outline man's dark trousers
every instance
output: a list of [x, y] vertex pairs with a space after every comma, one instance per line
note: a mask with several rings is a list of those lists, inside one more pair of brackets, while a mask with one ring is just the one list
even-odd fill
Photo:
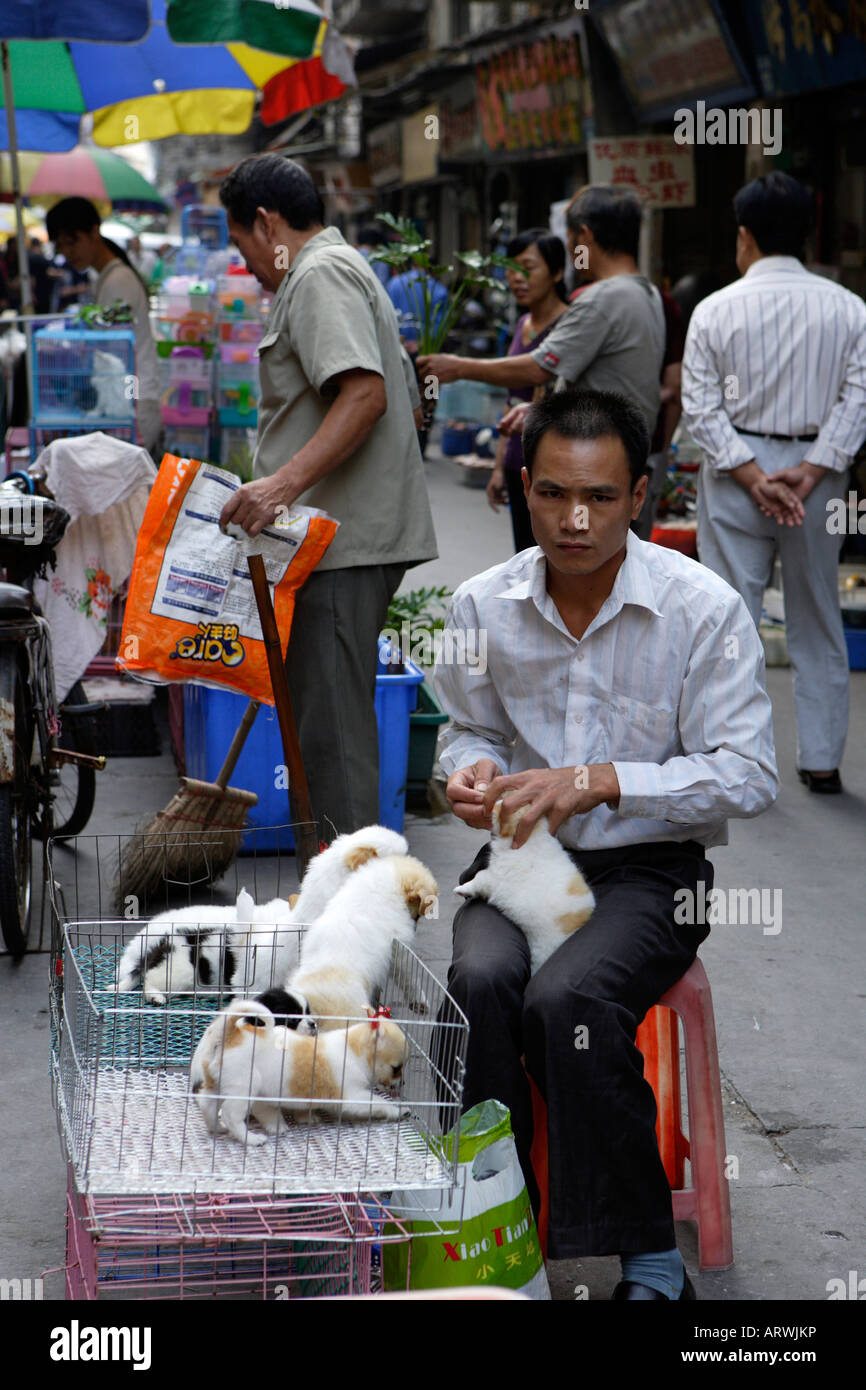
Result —
[[[634, 1038], [643, 1016], [686, 971], [710, 928], [704, 925], [677, 924], [674, 915], [696, 918], [697, 911], [678, 910], [677, 890], [688, 889], [696, 908], [701, 879], [709, 892], [714, 872], [699, 843], [666, 841], [574, 854], [593, 891], [597, 906], [590, 920], [562, 945], [532, 979], [525, 935], [503, 914], [478, 899], [467, 902], [455, 915], [453, 957], [447, 987], [470, 1021], [464, 1108], [493, 1097], [509, 1107], [521, 1163], [536, 1210], [538, 1194], [529, 1159], [533, 1133], [531, 1096], [522, 1058], [547, 1103], [549, 1166], [549, 1256], [554, 1259], [669, 1250], [675, 1245], [671, 1198], [655, 1135], [656, 1105]], [[487, 845], [460, 880], [467, 882], [489, 857]]]
[[287, 675], [314, 818], [325, 841], [379, 821], [379, 757], [377, 724], [374, 705], [378, 654], [377, 638], [385, 623], [388, 606], [405, 573], [406, 564], [355, 567], [313, 572], [298, 592], [286, 660]]

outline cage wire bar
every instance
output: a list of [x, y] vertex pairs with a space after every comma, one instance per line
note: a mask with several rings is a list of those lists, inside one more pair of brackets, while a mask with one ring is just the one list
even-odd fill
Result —
[[[392, 1190], [424, 1192], [423, 1217], [432, 1234], [454, 1235], [461, 1221], [444, 1217], [458, 1179], [456, 1146], [443, 1141], [460, 1119], [468, 1025], [457, 1005], [414, 952], [396, 942], [381, 1003], [404, 1034], [408, 1048], [398, 1100], [402, 1117], [395, 1121], [343, 1119], [341, 1099], [331, 1104], [327, 1118], [304, 1110], [259, 1148], [208, 1130], [188, 1080], [191, 1057], [206, 1028], [231, 998], [225, 972], [228, 925], [201, 923], [215, 932], [217, 969], [207, 988], [197, 981], [188, 993], [169, 989], [164, 1006], [147, 1003], [141, 989], [118, 994], [115, 975], [124, 948], [149, 919], [105, 916], [116, 905], [129, 836], [82, 836], [49, 845], [49, 888], [52, 911], [52, 1088], [62, 1143], [69, 1164], [67, 1296], [272, 1297], [274, 1280], [283, 1287], [280, 1297], [315, 1296], [315, 1292], [368, 1292], [376, 1286], [377, 1253], [383, 1242], [409, 1240], [410, 1230], [387, 1209]], [[232, 865], [218, 885], [177, 871], [176, 836], [164, 837], [165, 865], [172, 864], [149, 915], [169, 907], [213, 904], [230, 910], [242, 886], [261, 904], [294, 891], [296, 874], [272, 850], [258, 855], [253, 834], [250, 854]], [[232, 942], [240, 971], [250, 970], [279, 945], [280, 981], [299, 958], [305, 924], [257, 924], [254, 961]], [[189, 861], [200, 862], [202, 837], [195, 838]]]

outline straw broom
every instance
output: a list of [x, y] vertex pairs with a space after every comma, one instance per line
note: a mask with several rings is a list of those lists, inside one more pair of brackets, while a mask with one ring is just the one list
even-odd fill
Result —
[[175, 797], [134, 838], [119, 863], [114, 905], [118, 915], [122, 915], [127, 905], [126, 899], [133, 895], [142, 906], [168, 882], [188, 884], [212, 882], [225, 871], [236, 856], [249, 808], [257, 804], [258, 798], [255, 793], [227, 785], [260, 707], [260, 701], [250, 700], [234, 736], [227, 755], [214, 783], [183, 777]]

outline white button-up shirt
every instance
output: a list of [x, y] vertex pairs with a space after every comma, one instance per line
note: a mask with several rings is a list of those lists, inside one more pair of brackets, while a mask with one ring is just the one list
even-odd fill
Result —
[[793, 437], [818, 434], [816, 441], [804, 446], [804, 460], [843, 473], [866, 436], [866, 305], [861, 298], [826, 278], [807, 271], [795, 257], [773, 255], [755, 261], [740, 280], [707, 297], [696, 307], [689, 326], [682, 368], [682, 403], [685, 422], [715, 471], [728, 471], [754, 458], [754, 444], [736, 432], [736, 427], [759, 433]]
[[[739, 594], [708, 569], [672, 550], [645, 543], [629, 531], [626, 556], [607, 599], [580, 641], [570, 634], [546, 588], [546, 560], [539, 547], [530, 548], [458, 587], [445, 620], [453, 635], [444, 639], [435, 670], [435, 686], [451, 718], [440, 743], [440, 761], [448, 774], [489, 756], [504, 773], [613, 762], [621, 789], [620, 805], [573, 816], [558, 833], [567, 847], [593, 849], [657, 840], [697, 840], [708, 846], [727, 842], [727, 816], [754, 817], [773, 802], [778, 792], [770, 703], [764, 685], [764, 653], [757, 631]], [[487, 661], [451, 661], [455, 653], [484, 654]]]

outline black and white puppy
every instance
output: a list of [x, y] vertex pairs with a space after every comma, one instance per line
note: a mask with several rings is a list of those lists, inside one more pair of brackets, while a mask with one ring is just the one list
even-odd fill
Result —
[[306, 997], [297, 991], [289, 991], [279, 988], [272, 988], [255, 996], [256, 1001], [261, 1004], [273, 1014], [276, 1025], [295, 1030], [301, 1035], [314, 1035], [318, 1032], [316, 1020], [310, 1016], [311, 1012]]

